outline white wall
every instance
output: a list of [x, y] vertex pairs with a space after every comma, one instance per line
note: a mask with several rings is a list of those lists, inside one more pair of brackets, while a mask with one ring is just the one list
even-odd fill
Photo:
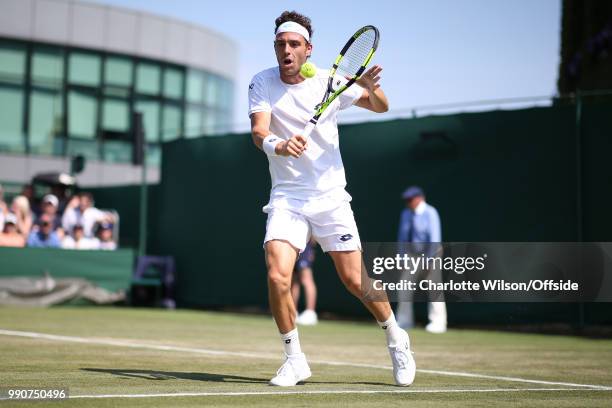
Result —
[[150, 58], [207, 70], [221, 75], [231, 80], [237, 77], [238, 50], [237, 45], [230, 39], [220, 34], [196, 25], [161, 16], [114, 7], [69, 0], [0, 0], [0, 36], [88, 48]]
[[[70, 158], [0, 154], [0, 182], [18, 183], [27, 184], [35, 174], [46, 172], [70, 172]], [[141, 166], [134, 166], [130, 164], [123, 164], [109, 163], [87, 160], [84, 171], [77, 176], [77, 183], [82, 187], [92, 187], [113, 186], [137, 184], [141, 183]], [[147, 170], [147, 182], [152, 185], [160, 182], [160, 168], [149, 166]]]

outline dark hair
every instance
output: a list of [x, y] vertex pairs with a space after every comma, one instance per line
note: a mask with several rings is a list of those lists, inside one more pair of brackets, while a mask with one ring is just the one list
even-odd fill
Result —
[[312, 39], [313, 31], [310, 18], [307, 17], [295, 11], [284, 11], [275, 21], [275, 33], [279, 26], [284, 23], [288, 21], [292, 21], [297, 23], [303, 26], [308, 32], [311, 39]]
[[88, 198], [89, 200], [89, 201], [93, 202], [93, 197], [92, 193], [88, 192], [80, 192], [78, 195], [79, 197], [84, 198]]

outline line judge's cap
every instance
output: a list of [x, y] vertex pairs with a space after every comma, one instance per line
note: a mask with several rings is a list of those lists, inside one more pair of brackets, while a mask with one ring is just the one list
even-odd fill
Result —
[[402, 198], [406, 200], [411, 199], [418, 196], [424, 196], [424, 192], [420, 187], [416, 186], [409, 186], [402, 194]]

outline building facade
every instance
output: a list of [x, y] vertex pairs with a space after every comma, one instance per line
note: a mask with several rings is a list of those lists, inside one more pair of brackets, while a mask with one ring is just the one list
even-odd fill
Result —
[[152, 14], [97, 4], [65, 0], [0, 0], [0, 183], [24, 183], [40, 171], [68, 171], [71, 156], [82, 155], [88, 160], [85, 171], [78, 176], [79, 183], [88, 186], [131, 184], [140, 180], [140, 168], [132, 165], [131, 116], [133, 112], [142, 112], [147, 145], [147, 163], [151, 164], [149, 179], [154, 182], [159, 178], [160, 143], [176, 139], [228, 133], [231, 129], [237, 47], [230, 39], [199, 26]]

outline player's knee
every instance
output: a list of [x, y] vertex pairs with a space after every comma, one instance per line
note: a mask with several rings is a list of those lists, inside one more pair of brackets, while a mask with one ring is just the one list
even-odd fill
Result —
[[271, 287], [281, 291], [286, 291], [290, 290], [291, 284], [291, 273], [285, 273], [278, 268], [274, 267], [270, 267], [268, 271], [268, 282]]
[[355, 296], [359, 298], [361, 297], [361, 283], [360, 276], [358, 275], [354, 275], [344, 280], [344, 284], [348, 291], [354, 295]]

